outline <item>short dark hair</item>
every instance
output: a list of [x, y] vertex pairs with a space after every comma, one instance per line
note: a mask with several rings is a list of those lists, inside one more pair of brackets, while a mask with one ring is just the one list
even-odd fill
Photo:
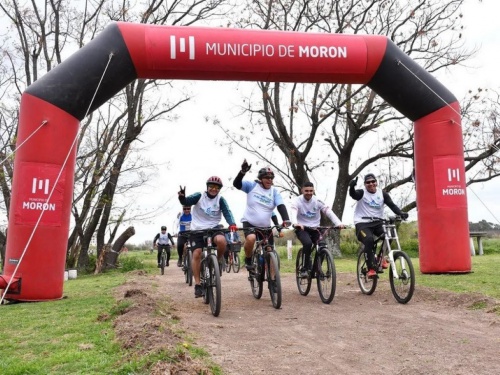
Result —
[[307, 187], [313, 187], [314, 189], [314, 184], [312, 182], [308, 181], [306, 181], [303, 185], [302, 187], [304, 188]]

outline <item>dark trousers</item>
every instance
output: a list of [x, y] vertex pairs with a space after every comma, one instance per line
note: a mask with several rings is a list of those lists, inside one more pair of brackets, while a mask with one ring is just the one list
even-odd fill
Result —
[[167, 253], [167, 263], [169, 262], [171, 254], [170, 247], [170, 245], [158, 244], [157, 262], [158, 264], [160, 263], [161, 253], [163, 248], [165, 248]]
[[364, 250], [367, 255], [367, 264], [369, 269], [376, 269], [375, 255], [373, 247], [374, 247], [374, 236], [380, 236], [383, 232], [383, 228], [382, 224], [378, 223], [359, 223], [355, 225], [356, 231], [356, 235], [359, 241], [363, 243], [364, 247]]
[[299, 229], [296, 229], [296, 235], [302, 245], [303, 253], [305, 258], [303, 264], [306, 269], [311, 269], [311, 253], [313, 244], [317, 242], [319, 238], [319, 232], [315, 230], [311, 230], [307, 228], [303, 230]]
[[177, 250], [179, 258], [177, 259], [182, 259], [183, 254], [184, 250], [184, 246], [188, 239], [187, 238], [187, 237], [182, 236], [178, 236], [177, 241]]

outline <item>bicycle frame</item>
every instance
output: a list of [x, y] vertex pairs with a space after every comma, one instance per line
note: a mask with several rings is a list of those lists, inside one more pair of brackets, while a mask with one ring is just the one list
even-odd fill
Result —
[[[395, 265], [394, 258], [394, 251], [401, 251], [401, 247], [396, 227], [396, 218], [392, 218], [388, 220], [382, 219], [382, 226], [384, 233], [378, 237], [374, 241], [374, 247], [376, 251], [378, 242], [382, 241], [381, 249], [379, 253], [381, 257], [382, 256], [388, 256], [391, 267], [392, 272], [395, 279], [399, 279]], [[402, 266], [405, 267], [406, 265], [404, 259], [402, 261]], [[395, 248], [392, 247], [392, 243], [395, 243], [397, 247]]]

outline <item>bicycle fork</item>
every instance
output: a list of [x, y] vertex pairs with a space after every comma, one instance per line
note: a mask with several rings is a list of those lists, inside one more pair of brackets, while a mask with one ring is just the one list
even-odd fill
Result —
[[[384, 240], [386, 248], [388, 252], [389, 263], [390, 263], [394, 279], [398, 279], [400, 278], [397, 272], [396, 266], [394, 258], [394, 251], [401, 251], [401, 248], [398, 235], [394, 224], [389, 224], [391, 225], [386, 225], [385, 239]], [[406, 270], [406, 261], [402, 256], [400, 260], [401, 262], [401, 266], [402, 270]], [[391, 244], [391, 240], [395, 241], [397, 248], [392, 250]]]

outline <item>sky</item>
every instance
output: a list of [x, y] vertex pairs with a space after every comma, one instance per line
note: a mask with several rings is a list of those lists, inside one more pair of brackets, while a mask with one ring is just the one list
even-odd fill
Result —
[[[135, 227], [136, 235], [130, 239], [130, 243], [140, 244], [147, 240], [152, 240], [162, 225], [167, 225], [169, 232], [175, 232], [174, 224], [181, 207], [177, 199], [179, 185], [186, 186], [186, 194], [204, 191], [206, 179], [212, 175], [220, 176], [225, 184], [221, 192], [228, 202], [238, 224], [243, 213], [246, 198], [246, 194], [232, 187], [232, 180], [238, 172], [244, 158], [254, 165], [248, 177], [253, 179], [258, 169], [255, 165], [255, 158], [236, 148], [233, 155], [228, 155], [227, 150], [216, 145], [216, 140], [224, 136], [221, 130], [205, 121], [205, 117], [216, 116], [231, 126], [245, 126], [245, 117], [233, 117], [234, 108], [240, 104], [240, 93], [245, 93], [254, 88], [256, 83], [248, 82], [237, 82], [192, 81], [187, 84], [194, 95], [193, 99], [183, 107], [178, 121], [158, 124], [141, 138], [148, 147], [150, 159], [157, 163], [170, 161], [169, 167], [161, 167], [149, 183], [150, 187], [137, 196], [136, 203], [143, 210], [154, 210], [162, 206], [161, 213], [152, 219], [134, 221], [130, 224]], [[465, 29], [463, 33], [468, 46], [480, 48], [476, 57], [468, 62], [469, 67], [454, 69], [452, 73], [440, 73], [436, 77], [460, 99], [464, 96], [468, 89], [478, 87], [500, 89], [500, 78], [497, 73], [497, 66], [500, 59], [500, 26], [496, 19], [500, 10], [500, 3], [496, 0], [468, 0], [463, 10], [465, 18]], [[468, 188], [469, 221], [485, 220], [500, 224], [500, 206], [497, 191], [500, 187], [500, 178], [483, 184], [476, 184]], [[333, 181], [324, 181], [323, 186], [317, 188], [318, 197], [330, 205], [333, 201]], [[348, 199], [342, 222], [352, 225], [352, 205]], [[416, 210], [411, 210], [409, 220], [417, 220]]]

